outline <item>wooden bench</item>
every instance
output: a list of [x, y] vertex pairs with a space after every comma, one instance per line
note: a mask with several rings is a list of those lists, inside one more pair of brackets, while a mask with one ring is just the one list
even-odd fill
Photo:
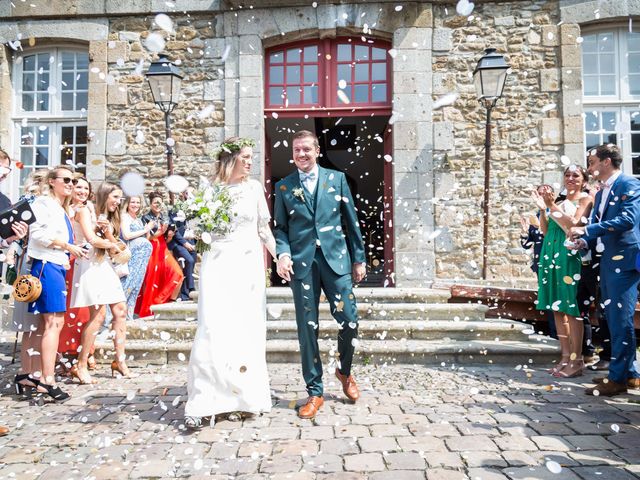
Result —
[[[457, 284], [448, 285], [436, 283], [432, 288], [440, 288], [449, 289], [451, 293], [450, 303], [461, 303], [478, 302], [491, 307], [486, 317], [496, 317], [531, 322], [547, 322], [544, 313], [536, 309], [535, 301], [537, 297], [537, 291], [532, 289], [525, 289]], [[634, 319], [635, 328], [640, 330], [640, 303], [637, 303]], [[592, 315], [592, 322], [596, 321]]]

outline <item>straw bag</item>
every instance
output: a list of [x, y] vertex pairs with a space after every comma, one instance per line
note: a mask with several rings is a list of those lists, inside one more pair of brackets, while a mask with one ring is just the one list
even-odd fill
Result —
[[131, 257], [131, 252], [127, 245], [122, 241], [118, 240], [115, 247], [119, 252], [111, 255], [111, 259], [115, 264], [119, 265], [128, 263]]
[[[23, 274], [19, 275], [13, 284], [13, 288], [12, 295], [15, 300], [21, 302], [31, 302], [35, 301], [40, 297], [42, 290], [41, 276], [45, 266], [44, 262], [43, 264], [38, 278], [30, 274]], [[17, 271], [21, 270], [23, 259], [26, 253], [21, 256], [19, 265]]]

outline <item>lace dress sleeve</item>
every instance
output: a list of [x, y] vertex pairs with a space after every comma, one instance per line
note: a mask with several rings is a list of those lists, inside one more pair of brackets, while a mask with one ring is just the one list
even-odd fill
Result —
[[276, 258], [276, 248], [275, 239], [270, 228], [269, 223], [271, 216], [267, 205], [262, 186], [258, 182], [254, 182], [254, 188], [255, 194], [257, 198], [258, 216], [257, 223], [258, 235], [272, 257]]

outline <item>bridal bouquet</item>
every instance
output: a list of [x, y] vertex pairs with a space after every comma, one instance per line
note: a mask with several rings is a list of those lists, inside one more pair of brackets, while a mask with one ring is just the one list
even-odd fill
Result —
[[193, 231], [196, 242], [196, 252], [203, 253], [210, 250], [213, 239], [226, 236], [231, 230], [231, 224], [233, 200], [227, 187], [223, 185], [212, 184], [193, 192], [189, 198], [176, 202], [177, 214], [175, 218], [187, 221], [187, 228]]

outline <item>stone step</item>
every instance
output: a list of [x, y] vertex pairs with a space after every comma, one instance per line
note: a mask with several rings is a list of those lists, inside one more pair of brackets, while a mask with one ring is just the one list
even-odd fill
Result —
[[[391, 341], [396, 340], [434, 340], [438, 339], [475, 340], [517, 340], [526, 341], [531, 326], [525, 324], [506, 320], [464, 321], [446, 321], [436, 320], [425, 322], [397, 320], [365, 320], [359, 321], [359, 338], [365, 340]], [[192, 341], [195, 336], [197, 322], [161, 320], [131, 322], [127, 328], [127, 338], [134, 340], [164, 340], [172, 342]], [[297, 339], [297, 329], [296, 322], [291, 320], [272, 320], [267, 322], [267, 339]], [[339, 329], [338, 324], [335, 320], [320, 321], [320, 337], [335, 338]]]
[[[399, 303], [446, 303], [451, 296], [449, 289], [404, 288], [355, 287], [354, 292], [358, 302], [372, 303], [381, 302], [390, 303], [394, 302]], [[293, 302], [292, 290], [288, 287], [269, 287], [267, 290], [267, 303], [286, 303]], [[190, 295], [197, 303], [198, 294], [197, 290]], [[320, 301], [325, 302], [323, 294]]]
[[[497, 364], [517, 366], [525, 364], [531, 368], [548, 366], [550, 361], [557, 358], [559, 354], [558, 342], [547, 337], [532, 335], [527, 341], [459, 340], [417, 340], [395, 341], [364, 340], [359, 342], [354, 359], [355, 364], [381, 364], [386, 363], [435, 365], [444, 363], [453, 363], [467, 365], [480, 365]], [[177, 363], [186, 363], [189, 357], [191, 342], [168, 342], [160, 341], [132, 340], [127, 342], [128, 364], [139, 365]], [[266, 356], [269, 363], [296, 363], [300, 361], [298, 341], [294, 340], [268, 340]], [[114, 355], [112, 342], [98, 342], [96, 346], [96, 357], [103, 362], [110, 361]], [[320, 339], [319, 343], [324, 361], [336, 354], [336, 344], [334, 340]]]
[[[484, 305], [476, 304], [420, 303], [374, 303], [358, 302], [358, 309], [359, 319], [428, 321], [441, 320], [484, 320], [488, 307]], [[155, 320], [193, 320], [197, 318], [197, 304], [192, 302], [176, 302], [160, 305], [155, 305], [151, 307]], [[270, 302], [267, 306], [267, 320], [295, 320], [295, 308], [293, 303], [280, 303]], [[320, 320], [327, 320], [332, 319], [329, 304], [325, 302], [320, 304], [319, 311]]]

